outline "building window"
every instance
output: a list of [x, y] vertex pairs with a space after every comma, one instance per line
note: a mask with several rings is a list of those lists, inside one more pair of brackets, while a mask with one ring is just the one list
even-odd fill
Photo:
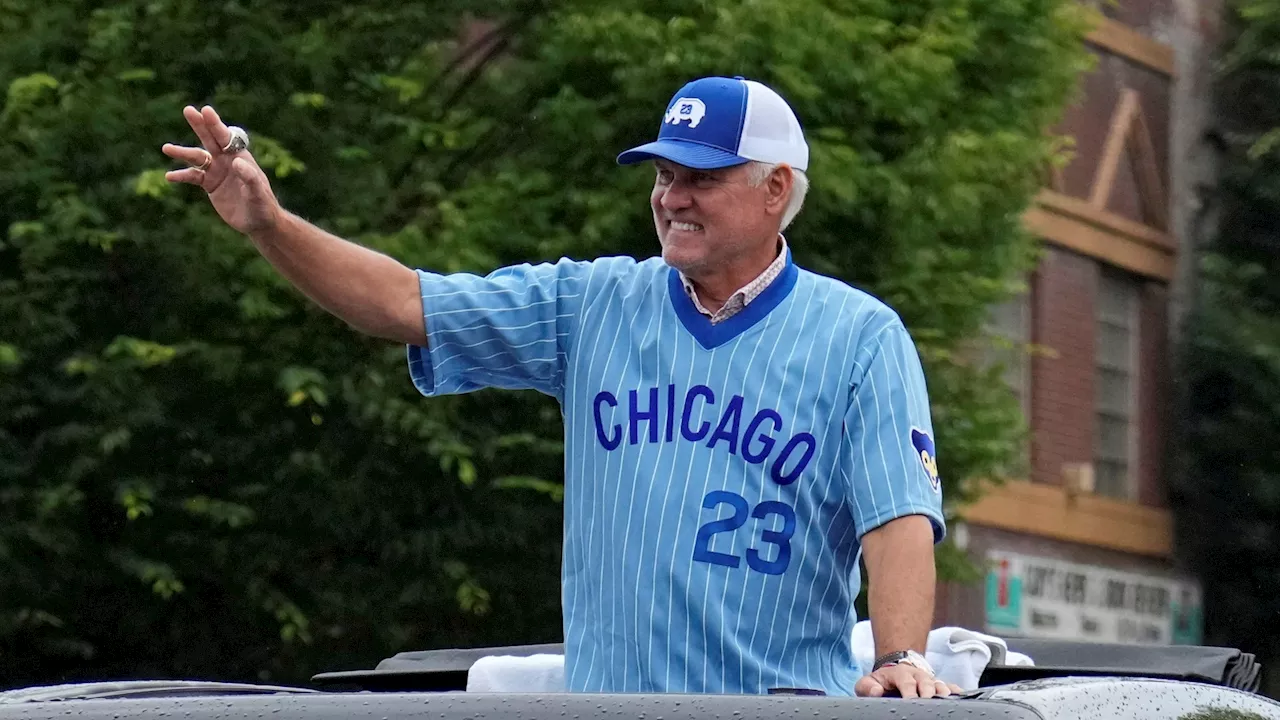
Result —
[[[1029, 428], [1031, 420], [1031, 364], [1027, 349], [1032, 340], [1032, 314], [1031, 290], [1024, 291], [989, 309], [986, 328], [992, 339], [984, 351], [984, 361], [987, 367], [1000, 366], [1005, 384], [1017, 402], [1022, 414], [1023, 428]], [[1027, 434], [1018, 452], [1009, 464], [998, 471], [1006, 478], [1027, 477], [1030, 472], [1031, 450], [1031, 436]]]
[[1003, 368], [1004, 381], [1019, 402], [1025, 417], [1029, 419], [1030, 411], [1030, 365], [1027, 348], [1031, 341], [1031, 312], [1030, 293], [1025, 291], [988, 310], [987, 331], [994, 336], [985, 353], [985, 359], [989, 367], [1000, 363]]
[[1104, 266], [1100, 274], [1096, 308], [1094, 460], [1095, 490], [1098, 494], [1117, 498], [1132, 499], [1135, 493], [1135, 449], [1136, 367], [1138, 344], [1139, 285], [1136, 279], [1117, 270]]

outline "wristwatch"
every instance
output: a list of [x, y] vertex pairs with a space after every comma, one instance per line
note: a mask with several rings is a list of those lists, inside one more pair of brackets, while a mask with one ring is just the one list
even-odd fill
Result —
[[873, 672], [884, 667], [900, 664], [910, 665], [926, 671], [931, 675], [935, 675], [935, 671], [924, 657], [914, 650], [906, 650], [887, 653], [876, 660], [872, 670]]

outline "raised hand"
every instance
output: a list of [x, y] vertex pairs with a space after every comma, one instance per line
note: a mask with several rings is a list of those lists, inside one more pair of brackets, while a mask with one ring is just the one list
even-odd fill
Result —
[[234, 132], [221, 119], [212, 107], [206, 106], [200, 110], [188, 105], [182, 112], [200, 142], [199, 148], [166, 143], [161, 149], [165, 155], [187, 163], [191, 167], [166, 172], [166, 180], [196, 185], [205, 190], [216, 212], [229, 226], [246, 235], [269, 230], [277, 224], [284, 213], [270, 186], [269, 181], [248, 150], [230, 146]]

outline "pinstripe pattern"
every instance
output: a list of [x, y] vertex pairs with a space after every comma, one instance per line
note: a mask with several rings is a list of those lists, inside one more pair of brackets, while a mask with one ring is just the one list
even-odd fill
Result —
[[425, 396], [496, 387], [535, 389], [559, 399], [565, 418], [565, 534], [563, 580], [567, 683], [575, 691], [765, 692], [772, 687], [818, 688], [832, 694], [849, 694], [859, 674], [850, 648], [860, 535], [897, 516], [920, 512], [934, 519], [936, 539], [942, 537], [941, 497], [929, 468], [932, 430], [924, 378], [912, 341], [896, 315], [881, 302], [840, 282], [795, 268], [787, 254], [787, 270], [739, 312], [715, 324], [695, 310], [678, 279], [659, 259], [614, 258], [505, 268], [486, 277], [419, 272], [429, 343], [407, 348], [411, 378]]

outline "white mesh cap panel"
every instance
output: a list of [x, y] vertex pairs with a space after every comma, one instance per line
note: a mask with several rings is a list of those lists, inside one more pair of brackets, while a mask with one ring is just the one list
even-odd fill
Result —
[[773, 90], [758, 82], [746, 80], [747, 96], [745, 118], [738, 154], [748, 159], [771, 163], [786, 163], [801, 171], [807, 171], [809, 150], [798, 120], [787, 103]]

